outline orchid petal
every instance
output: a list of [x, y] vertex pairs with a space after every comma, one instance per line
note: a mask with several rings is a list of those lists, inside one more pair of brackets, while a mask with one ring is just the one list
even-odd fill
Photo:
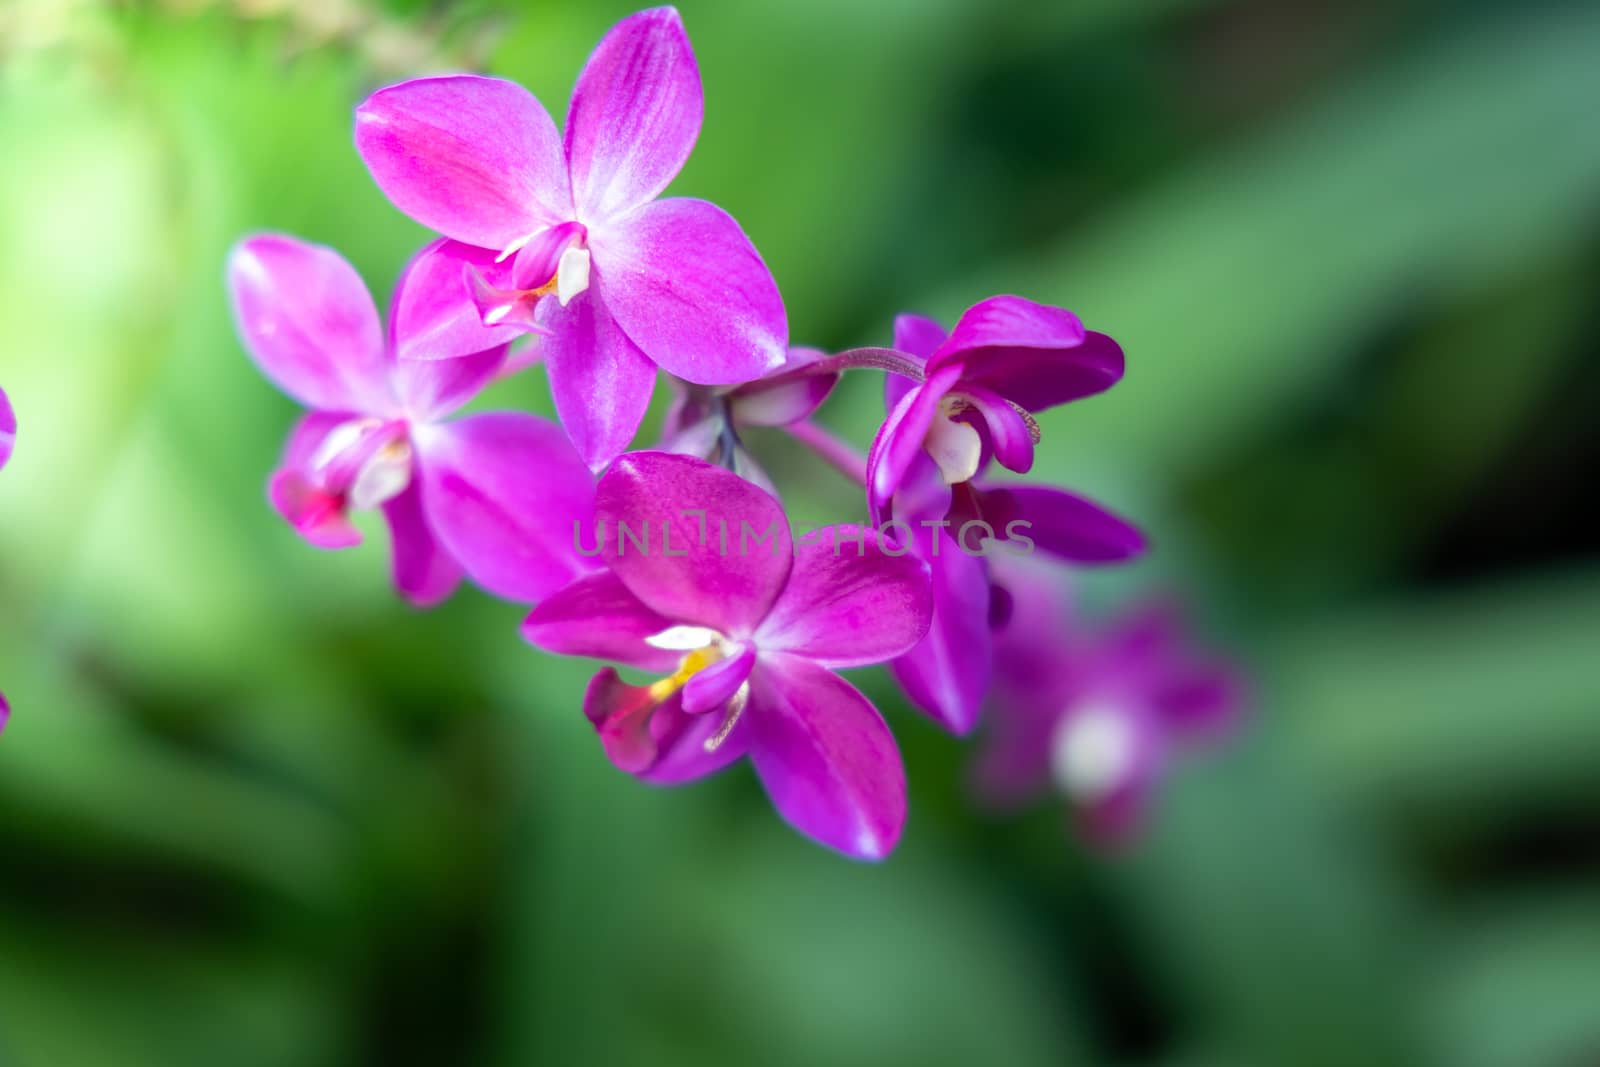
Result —
[[638, 452], [621, 456], [601, 480], [595, 502], [606, 562], [644, 603], [675, 622], [711, 627], [729, 638], [743, 639], [763, 620], [790, 575], [794, 551], [783, 510], [773, 497], [734, 474], [694, 458], [660, 452]]
[[746, 645], [735, 654], [697, 672], [684, 687], [682, 708], [688, 714], [700, 714], [723, 707], [747, 680], [756, 661], [754, 646]]
[[906, 792], [903, 766], [894, 739], [876, 708], [848, 682], [806, 658], [780, 653], [763, 653], [758, 669], [752, 675], [750, 705], [743, 718], [750, 728], [750, 753], [755, 769], [779, 813], [796, 829], [823, 844], [858, 859], [877, 860], [886, 857], [898, 841], [906, 815]]
[[590, 233], [595, 286], [602, 289], [612, 314], [634, 343], [661, 368], [689, 382], [712, 385], [750, 382], [777, 368], [785, 362], [788, 326], [782, 298], [767, 266], [733, 218], [713, 204], [692, 198], [650, 202]]
[[890, 413], [868, 452], [869, 495], [874, 504], [884, 504], [891, 500], [913, 462], [923, 451], [924, 442], [944, 395], [959, 377], [959, 368], [951, 367], [940, 371], [906, 394]]
[[582, 224], [573, 221], [546, 228], [533, 235], [517, 252], [513, 261], [512, 286], [517, 289], [541, 289], [556, 277], [564, 254], [571, 249], [574, 242], [582, 242], [587, 232]]
[[509, 348], [507, 344], [496, 348], [454, 359], [398, 362], [394, 373], [395, 387], [409, 416], [419, 422], [436, 421], [452, 413], [474, 398], [501, 373]]
[[912, 314], [903, 314], [896, 317], [894, 324], [894, 349], [926, 361], [945, 343], [949, 333], [940, 323], [928, 317]]
[[961, 391], [975, 386], [986, 388], [1031, 412], [1035, 412], [1105, 391], [1121, 379], [1124, 372], [1124, 355], [1116, 342], [1105, 334], [1090, 332], [1083, 343], [1075, 347], [1059, 349], [988, 349], [969, 354], [964, 358]]
[[461, 567], [439, 544], [428, 525], [423, 506], [421, 488], [414, 481], [406, 490], [384, 503], [383, 510], [391, 532], [394, 583], [407, 600], [419, 607], [431, 606], [446, 600], [459, 585], [463, 574]]
[[[584, 694], [583, 711], [595, 726], [607, 755], [618, 768], [630, 774], [638, 774], [649, 769], [656, 760], [658, 752], [655, 739], [651, 732], [651, 721], [658, 711], [658, 701], [648, 686], [636, 686], [623, 682], [614, 669], [608, 668], [595, 675]], [[673, 704], [681, 700], [681, 695], [675, 694], [668, 698]]]
[[260, 234], [239, 242], [230, 253], [227, 271], [234, 313], [245, 347], [265, 375], [291, 397], [311, 409], [386, 413], [392, 408], [383, 336], [376, 306], [357, 272], [334, 250], [279, 234]]
[[1037, 303], [1017, 296], [1003, 295], [985, 299], [965, 311], [945, 342], [929, 359], [929, 371], [953, 361], [967, 361], [976, 353], [991, 349], [1037, 349], [1052, 350], [1076, 347], [1085, 340], [1085, 329], [1080, 319], [1067, 309]]
[[677, 10], [664, 6], [628, 16], [611, 29], [594, 50], [579, 77], [572, 96], [566, 123], [565, 146], [575, 200], [586, 220], [603, 220], [654, 199], [682, 169], [698, 136], [703, 118], [703, 91], [695, 58]]
[[592, 522], [593, 480], [588, 469], [571, 449], [558, 427], [535, 416], [518, 413], [485, 413], [444, 424], [417, 427], [414, 435], [423, 481], [423, 501], [431, 528], [475, 583], [494, 594], [512, 600], [535, 601], [559, 589], [588, 569], [577, 554], [574, 530]]
[[467, 74], [412, 80], [377, 91], [356, 109], [355, 147], [380, 188], [400, 210], [418, 222], [459, 242], [499, 251], [542, 228], [571, 218], [572, 202], [560, 138], [552, 119], [532, 94], [514, 82]]
[[331, 549], [350, 547], [362, 543], [362, 533], [348, 520], [343, 494], [328, 492], [320, 486], [313, 464], [329, 435], [354, 417], [347, 414], [312, 412], [303, 417], [291, 432], [278, 468], [269, 479], [268, 496], [273, 506], [305, 540], [317, 547]]
[[991, 591], [984, 559], [964, 552], [946, 529], [921, 527], [914, 534], [919, 553], [931, 569], [933, 617], [923, 640], [891, 664], [891, 673], [914, 705], [958, 736], [965, 736], [975, 726], [992, 673], [992, 646], [989, 621]]
[[678, 699], [662, 705], [651, 719], [651, 729], [658, 751], [657, 759], [651, 767], [639, 776], [642, 780], [658, 785], [675, 785], [705, 777], [718, 772], [742, 758], [748, 751], [750, 734], [748, 716], [742, 716], [717, 744], [712, 741], [724, 731], [723, 716], [716, 714], [688, 714]]
[[787, 651], [835, 669], [862, 666], [887, 661], [912, 649], [927, 633], [933, 606], [928, 565], [911, 553], [889, 551], [876, 530], [842, 525], [822, 529], [797, 545], [793, 572], [754, 639], [765, 650]]
[[[835, 372], [813, 374], [786, 380], [774, 386], [759, 380], [740, 387], [728, 396], [731, 416], [739, 426], [786, 426], [808, 417], [822, 404], [842, 376]], [[814, 349], [790, 349], [788, 362], [776, 373], [784, 377], [821, 357]]]
[[523, 638], [537, 647], [557, 654], [590, 657], [655, 671], [672, 670], [681, 654], [653, 645], [648, 639], [671, 625], [669, 621], [642, 603], [609, 569], [582, 576], [539, 602], [522, 625]]
[[1089, 500], [1058, 488], [1039, 486], [986, 487], [981, 493], [982, 513], [1001, 539], [1030, 543], [1043, 552], [1077, 563], [1117, 563], [1140, 555], [1147, 545], [1139, 528]]
[[958, 387], [961, 394], [976, 410], [983, 420], [994, 458], [1004, 467], [1016, 473], [1027, 473], [1033, 466], [1036, 424], [1003, 398], [986, 389], [964, 382]]
[[469, 285], [468, 269], [492, 288], [504, 289], [510, 285], [510, 265], [496, 262], [493, 251], [440, 238], [426, 246], [411, 259], [400, 277], [391, 306], [390, 337], [396, 356], [401, 363], [416, 360], [447, 360], [499, 347], [525, 333], [525, 329], [506, 325], [486, 327]]
[[600, 469], [628, 448], [648, 409], [656, 378], [655, 368], [618, 325], [594, 287], [564, 307], [553, 301], [542, 301], [541, 322], [552, 332], [542, 343], [554, 406], [576, 450], [592, 468]]
[[1220, 737], [1235, 725], [1247, 700], [1248, 687], [1243, 673], [1230, 664], [1217, 661], [1199, 661], [1181, 665], [1159, 681], [1152, 694], [1152, 703], [1161, 715], [1167, 728], [1187, 742]]
[[17, 427], [14, 411], [4, 390], [0, 388], [0, 469], [4, 468], [12, 455]]

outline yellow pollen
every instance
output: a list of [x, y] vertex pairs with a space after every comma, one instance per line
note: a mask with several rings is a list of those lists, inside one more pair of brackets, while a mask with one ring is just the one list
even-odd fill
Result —
[[695, 674], [725, 658], [723, 653], [716, 645], [709, 645], [703, 648], [692, 651], [683, 656], [677, 670], [672, 674], [649, 685], [649, 693], [653, 701], [659, 703], [669, 698], [680, 690]]

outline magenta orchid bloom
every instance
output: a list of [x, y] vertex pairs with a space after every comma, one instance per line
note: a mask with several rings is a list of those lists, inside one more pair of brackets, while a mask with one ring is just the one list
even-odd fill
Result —
[[1098, 631], [1073, 618], [1065, 583], [1012, 562], [1004, 575], [1012, 600], [1011, 617], [999, 633], [995, 648], [995, 684], [989, 700], [992, 731], [987, 748], [976, 765], [976, 784], [987, 799], [999, 805], [1015, 807], [1050, 786], [1070, 798], [1081, 828], [1091, 840], [1104, 845], [1122, 842], [1139, 828], [1153, 795], [1174, 754], [1203, 742], [1222, 739], [1236, 726], [1245, 702], [1245, 681], [1236, 667], [1194, 647], [1175, 605], [1151, 602]]
[[0, 389], [0, 470], [5, 467], [11, 456], [14, 445], [17, 427], [14, 413], [4, 389]]
[[783, 366], [767, 377], [733, 387], [709, 387], [675, 382], [675, 397], [664, 421], [660, 450], [703, 458], [730, 469], [775, 496], [777, 492], [769, 477], [745, 448], [740, 431], [749, 427], [787, 427], [807, 419], [822, 403], [840, 378], [838, 373], [805, 374], [804, 369], [824, 358], [822, 351], [806, 348], [793, 348]]
[[527, 619], [523, 634], [539, 648], [563, 654], [591, 656], [666, 675], [653, 683], [630, 686], [608, 667], [593, 678], [583, 706], [616, 766], [649, 782], [672, 785], [711, 774], [747, 754], [779, 813], [803, 834], [855, 858], [881, 859], [896, 845], [907, 809], [903, 768], [893, 737], [872, 703], [833, 671], [883, 662], [913, 647], [929, 625], [928, 571], [916, 558], [886, 553], [869, 531], [840, 525], [794, 544], [782, 508], [772, 496], [730, 472], [691, 457], [643, 451], [621, 457], [600, 481], [595, 510], [599, 550], [607, 566], [544, 600]]
[[921, 367], [920, 381], [891, 373], [886, 390], [889, 413], [870, 450], [868, 496], [875, 510], [888, 506], [915, 458], [924, 451], [934, 460], [947, 485], [969, 483], [992, 457], [1005, 468], [1021, 474], [1031, 469], [1039, 428], [1031, 413], [1104, 391], [1123, 377], [1123, 352], [1109, 336], [1088, 331], [1072, 312], [1011, 296], [995, 296], [970, 307], [948, 335], [937, 322], [918, 316], [902, 316], [896, 323], [896, 349]]
[[[16, 420], [6, 393], [0, 388], [0, 470], [5, 467], [12, 453], [16, 430]], [[10, 707], [3, 693], [0, 693], [0, 732], [3, 732], [10, 716]]]
[[[1122, 562], [1142, 554], [1146, 542], [1137, 527], [1099, 505], [1065, 490], [1048, 486], [989, 485], [969, 478], [951, 486], [931, 456], [912, 450], [888, 509], [905, 543], [931, 566], [934, 603], [933, 619], [927, 636], [917, 647], [891, 664], [891, 672], [913, 704], [956, 735], [967, 735], [977, 724], [992, 674], [991, 626], [1004, 610], [1003, 595], [992, 588], [986, 555], [1040, 551], [1079, 566]], [[918, 358], [930, 358], [947, 343], [942, 327], [921, 316], [901, 315], [895, 323], [895, 349]], [[915, 387], [906, 378], [889, 375], [886, 402], [892, 412]]]
[[[591, 515], [594, 479], [556, 425], [529, 414], [496, 412], [443, 421], [492, 380], [507, 358], [504, 346], [451, 361], [401, 361], [394, 353], [412, 338], [385, 334], [374, 302], [354, 269], [332, 249], [267, 233], [243, 240], [230, 255], [228, 276], [238, 328], [246, 348], [267, 377], [310, 410], [291, 433], [280, 468], [269, 481], [270, 502], [303, 538], [321, 548], [344, 548], [361, 542], [361, 533], [349, 520], [350, 509], [382, 508], [392, 534], [394, 583], [408, 600], [422, 606], [448, 598], [464, 574], [491, 593], [529, 602], [563, 586], [587, 568], [573, 545], [572, 524]], [[397, 295], [410, 285], [410, 268], [400, 279]]]
[[660, 7], [625, 18], [603, 38], [576, 81], [563, 137], [534, 95], [509, 80], [463, 75], [413, 80], [378, 91], [356, 110], [355, 144], [378, 185], [403, 212], [452, 241], [436, 248], [426, 272], [441, 285], [421, 288], [400, 316], [442, 342], [426, 354], [401, 348], [405, 358], [445, 358], [488, 346], [519, 330], [541, 329], [556, 410], [582, 456], [597, 469], [627, 448], [649, 404], [657, 366], [691, 383], [714, 385], [752, 381], [783, 362], [787, 336], [786, 312], [770, 272], [737, 223], [717, 206], [696, 199], [656, 199], [683, 167], [700, 131], [704, 101], [697, 64], [677, 11]]

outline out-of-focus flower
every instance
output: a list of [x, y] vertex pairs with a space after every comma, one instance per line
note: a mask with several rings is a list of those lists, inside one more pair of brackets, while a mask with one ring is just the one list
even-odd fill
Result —
[[868, 530], [840, 525], [794, 544], [781, 507], [771, 495], [730, 472], [682, 455], [643, 451], [621, 457], [600, 481], [596, 503], [597, 541], [607, 569], [583, 577], [541, 603], [526, 620], [523, 634], [537, 647], [564, 654], [591, 656], [666, 675], [647, 685], [630, 685], [610, 667], [593, 677], [583, 705], [612, 761], [623, 770], [654, 783], [678, 783], [715, 772], [747, 754], [779, 813], [801, 832], [841, 852], [863, 859], [881, 859], [895, 846], [905, 818], [904, 772], [893, 737], [872, 703], [833, 671], [882, 662], [909, 650], [926, 631], [930, 607], [927, 569], [913, 556], [887, 553]]
[[[0, 388], [0, 469], [4, 468], [12, 453], [16, 430], [16, 420], [7, 395], [3, 388]], [[10, 716], [10, 707], [3, 693], [0, 693], [0, 732], [3, 732]]]
[[1020, 805], [1049, 787], [1068, 797], [1084, 832], [1097, 843], [1113, 844], [1136, 831], [1173, 756], [1180, 751], [1227, 735], [1236, 724], [1245, 702], [1245, 678], [1236, 666], [1195, 645], [1175, 604], [1168, 601], [1146, 603], [1108, 625], [1095, 627], [1075, 617], [1064, 579], [1010, 560], [1000, 578], [1008, 592], [1009, 616], [996, 639], [994, 679], [988, 702], [990, 739], [975, 766], [977, 786], [987, 799], [1002, 806]]
[[0, 387], [0, 469], [4, 468], [13, 453], [17, 426], [14, 412], [4, 389]]
[[402, 306], [402, 321], [430, 319], [426, 332], [450, 341], [428, 354], [443, 359], [485, 346], [473, 332], [547, 330], [543, 342], [556, 410], [582, 456], [598, 468], [627, 448], [649, 404], [657, 366], [684, 380], [708, 386], [752, 381], [784, 362], [788, 323], [776, 284], [750, 241], [730, 216], [708, 201], [657, 198], [684, 165], [702, 127], [703, 97], [698, 68], [681, 20], [673, 8], [657, 8], [625, 18], [603, 38], [576, 81], [563, 137], [533, 94], [513, 82], [477, 76], [451, 76], [410, 81], [378, 91], [356, 110], [356, 145], [378, 185], [402, 211], [452, 240], [432, 251], [441, 260], [428, 271], [451, 285], [422, 312]]
[[869, 500], [876, 510], [889, 504], [916, 456], [925, 451], [934, 461], [947, 485], [969, 483], [992, 457], [1003, 467], [1021, 474], [1030, 470], [1039, 429], [1031, 413], [1104, 391], [1123, 375], [1123, 353], [1109, 336], [1088, 331], [1072, 312], [1011, 296], [995, 296], [968, 308], [948, 337], [937, 322], [918, 316], [903, 316], [896, 322], [896, 349], [921, 363], [921, 381], [891, 373], [885, 390], [889, 413], [869, 452]]
[[[310, 410], [291, 433], [280, 467], [270, 480], [269, 499], [303, 538], [322, 548], [342, 548], [360, 543], [361, 533], [348, 519], [351, 509], [381, 508], [392, 532], [394, 584], [411, 602], [426, 606], [448, 597], [464, 573], [488, 591], [515, 600], [534, 601], [586, 570], [573, 542], [573, 524], [590, 520], [593, 496], [593, 477], [555, 425], [531, 415], [496, 411], [443, 422], [492, 380], [506, 360], [505, 346], [448, 361], [400, 361], [396, 348], [421, 342], [392, 330], [387, 341], [374, 302], [354, 269], [332, 249], [269, 233], [245, 239], [230, 254], [228, 277], [239, 332], [247, 349], [269, 379]], [[409, 268], [397, 285], [401, 294], [411, 282]]]
[[836, 372], [808, 375], [794, 373], [822, 359], [824, 354], [814, 349], [793, 348], [782, 368], [765, 378], [734, 387], [700, 386], [673, 380], [676, 395], [663, 424], [661, 450], [706, 459], [731, 470], [776, 496], [778, 495], [770, 479], [745, 448], [739, 431], [748, 427], [788, 427], [807, 419], [820, 405], [840, 378]]

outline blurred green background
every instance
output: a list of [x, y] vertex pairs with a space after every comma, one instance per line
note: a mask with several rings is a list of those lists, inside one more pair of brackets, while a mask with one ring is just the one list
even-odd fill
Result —
[[[1062, 0], [683, 0], [709, 99], [701, 143], [674, 191], [721, 201], [750, 231], [785, 290], [795, 341], [830, 347], [883, 342], [899, 309], [951, 315], [992, 291], [1066, 304], [1127, 345], [1129, 376], [1109, 395], [1047, 413], [1040, 475], [1087, 491], [1146, 522], [1159, 547], [1148, 563], [1086, 580], [1088, 598], [1107, 609], [1147, 589], [1181, 590], [1210, 634], [1258, 675], [1259, 703], [1238, 744], [1180, 768], [1145, 839], [1119, 855], [1093, 855], [1067, 837], [1059, 804], [1008, 821], [978, 814], [963, 786], [968, 749], [908, 712], [876, 671], [858, 678], [888, 711], [908, 760], [913, 810], [901, 850], [881, 868], [840, 860], [784, 828], [744, 767], [688, 790], [654, 791], [611, 770], [577, 707], [590, 664], [542, 657], [519, 643], [516, 608], [467, 590], [438, 612], [415, 614], [390, 593], [382, 533], [351, 554], [309, 550], [264, 505], [263, 483], [295, 411], [252, 367], [233, 336], [221, 284], [224, 251], [244, 231], [278, 228], [339, 247], [383, 296], [423, 234], [379, 195], [350, 146], [351, 107], [379, 83], [442, 69], [483, 68], [527, 83], [559, 117], [582, 57], [627, 4], [289, 0], [148, 4], [0, 0], [0, 375], [21, 420], [20, 449], [0, 481], [0, 682], [16, 709], [0, 748], [0, 1063], [8, 1067], [524, 1063], [1580, 1067], [1600, 1062], [1600, 547], [1592, 521], [1600, 394], [1600, 6], [1508, 0]], [[827, 470], [765, 453], [802, 510], [853, 518], [860, 504]], [[874, 381], [858, 381], [827, 408], [826, 420], [864, 445], [880, 412]], [[500, 386], [486, 403], [549, 406], [536, 373]]]

